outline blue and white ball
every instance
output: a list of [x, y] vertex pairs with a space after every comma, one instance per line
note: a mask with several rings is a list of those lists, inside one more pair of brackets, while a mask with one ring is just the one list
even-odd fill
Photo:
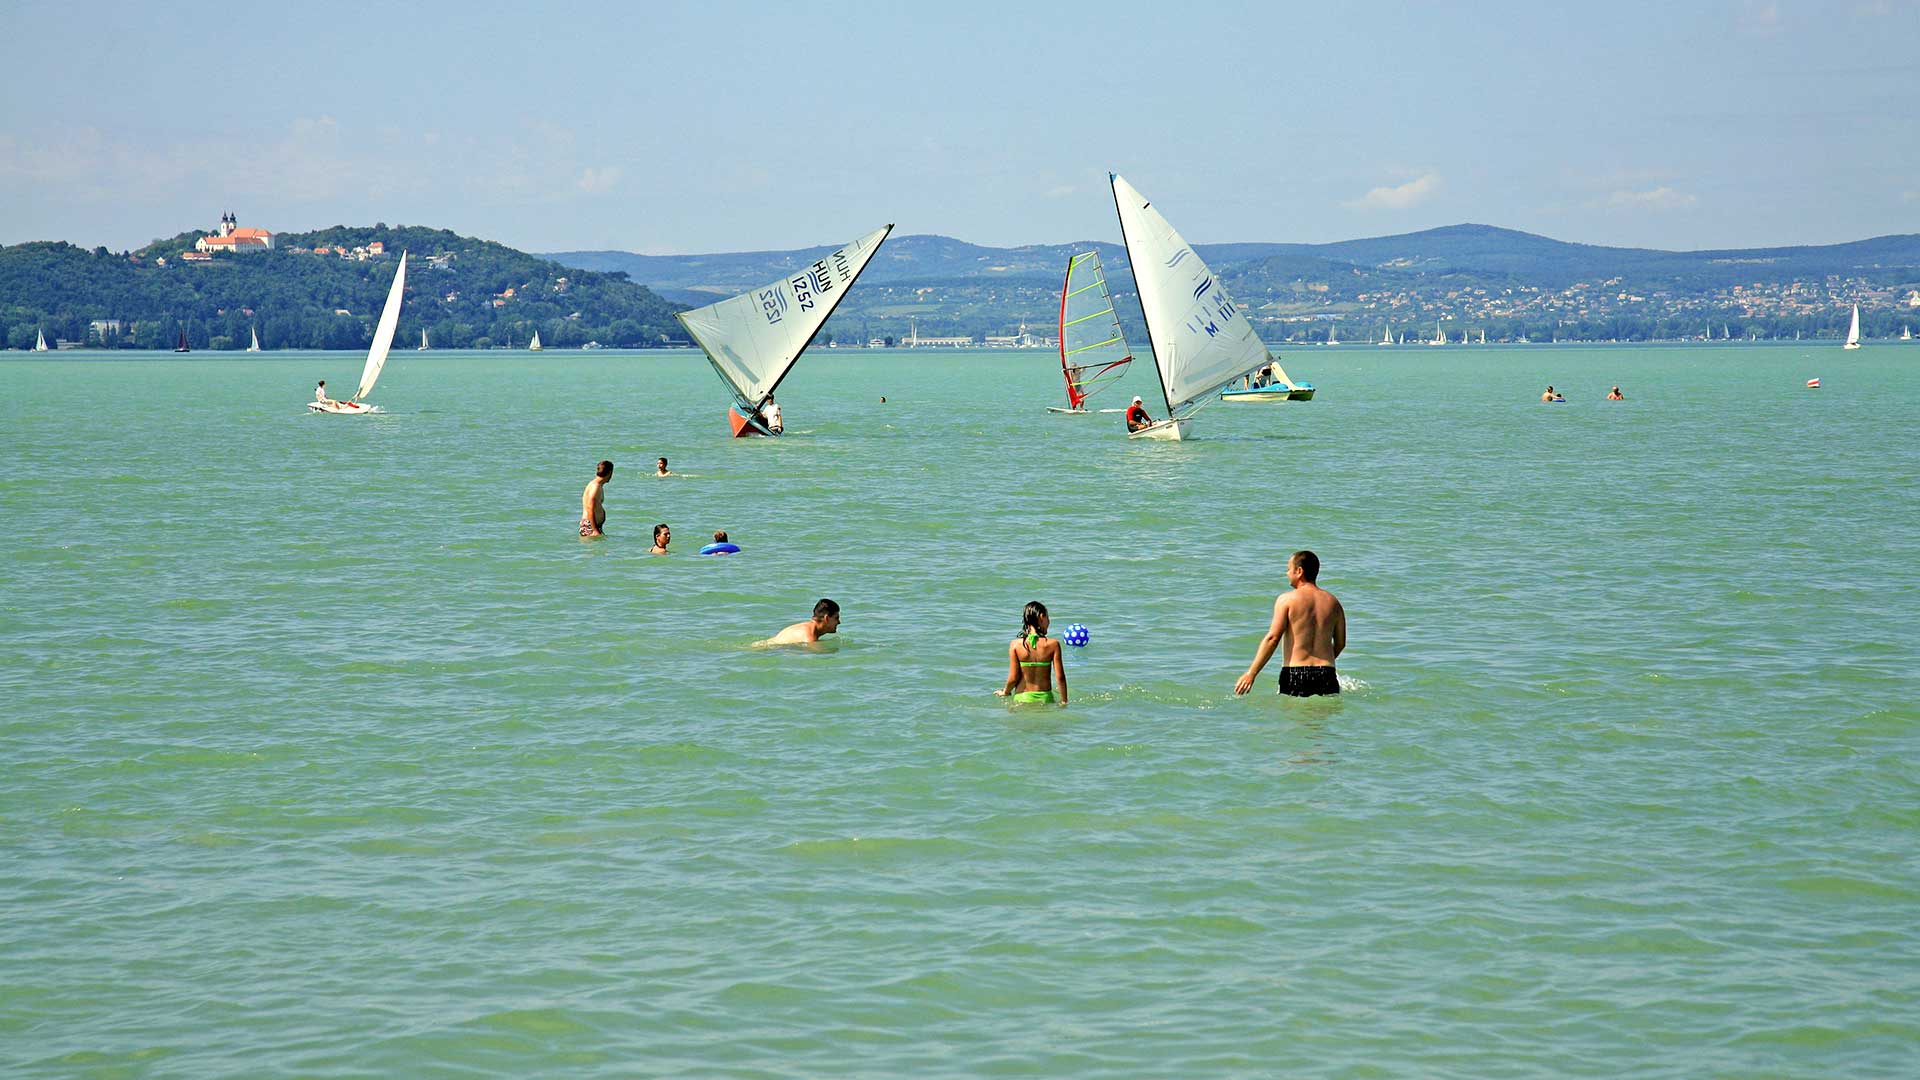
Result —
[[1084, 624], [1074, 623], [1065, 628], [1063, 639], [1068, 645], [1075, 647], [1085, 647], [1090, 641], [1090, 631]]

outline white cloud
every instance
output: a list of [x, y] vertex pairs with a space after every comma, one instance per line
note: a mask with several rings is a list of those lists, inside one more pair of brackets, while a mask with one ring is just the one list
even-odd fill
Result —
[[1920, 202], [1920, 189], [1904, 191], [1901, 196], [1902, 202], [1912, 203], [1913, 202]]
[[1059, 185], [1050, 189], [1045, 193], [1045, 197], [1054, 199], [1067, 197], [1073, 195], [1077, 190], [1074, 185]]
[[621, 175], [621, 169], [617, 166], [583, 168], [576, 182], [577, 190], [589, 194], [600, 194], [612, 190], [617, 184]]
[[1678, 191], [1669, 186], [1663, 185], [1647, 190], [1617, 190], [1611, 193], [1604, 202], [1607, 207], [1619, 209], [1644, 209], [1662, 211], [1681, 209], [1695, 205], [1698, 200], [1694, 195]]
[[1373, 210], [1403, 210], [1424, 202], [1438, 190], [1442, 182], [1441, 178], [1437, 173], [1429, 171], [1414, 179], [1397, 186], [1382, 186], [1373, 188], [1360, 198], [1346, 202], [1345, 206], [1352, 209]]

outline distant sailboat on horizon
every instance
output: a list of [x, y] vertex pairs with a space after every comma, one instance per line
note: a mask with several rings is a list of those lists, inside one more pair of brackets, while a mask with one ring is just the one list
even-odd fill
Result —
[[1435, 338], [1426, 343], [1430, 346], [1442, 346], [1447, 344], [1448, 342], [1442, 326], [1437, 323]]
[[1384, 346], [1390, 346], [1394, 345], [1394, 339], [1390, 328], [1390, 324], [1383, 325], [1383, 336], [1378, 344]]
[[529, 351], [543, 351], [543, 347], [537, 329], [533, 334], [529, 344], [527, 347]]
[[250, 327], [250, 343], [248, 347], [245, 351], [251, 353], [257, 353], [261, 351], [261, 348], [257, 334], [257, 329]]
[[429, 350], [428, 333], [426, 329], [422, 327], [421, 334], [421, 340], [419, 345], [417, 346], [416, 351], [425, 351]]
[[36, 342], [32, 350], [36, 352], [43, 352], [50, 351], [42, 330], [37, 332]]
[[1852, 310], [1851, 323], [1843, 349], [1848, 350], [1860, 349], [1861, 344], [1860, 315], [1858, 305], [1854, 304]]
[[1336, 346], [1340, 343], [1337, 338], [1337, 326], [1331, 324], [1329, 327], [1327, 340], [1325, 344], [1331, 346]]
[[1910, 326], [1905, 326], [1899, 340], [1904, 341], [1911, 341], [1912, 338]]

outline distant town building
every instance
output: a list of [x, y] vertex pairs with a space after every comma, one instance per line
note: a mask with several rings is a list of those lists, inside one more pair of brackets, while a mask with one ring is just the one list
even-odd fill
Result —
[[218, 252], [246, 252], [272, 250], [273, 245], [273, 234], [267, 230], [255, 228], [242, 228], [237, 225], [237, 217], [229, 211], [221, 216], [220, 225], [215, 233], [201, 237], [195, 244], [195, 251], [208, 255]]

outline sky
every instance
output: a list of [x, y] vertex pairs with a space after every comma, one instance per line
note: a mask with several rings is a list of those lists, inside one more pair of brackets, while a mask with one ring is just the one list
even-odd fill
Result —
[[655, 254], [780, 249], [846, 241], [882, 223], [994, 246], [1119, 239], [1106, 173], [1122, 173], [1193, 242], [1329, 242], [1472, 221], [1598, 245], [1693, 249], [1837, 243], [1920, 228], [1920, 0], [1620, 0], [1610, 3], [1061, 3], [678, 2], [230, 4], [5, 0], [0, 18], [12, 47], [0, 69], [0, 243], [55, 239], [118, 250], [216, 223], [222, 211], [278, 232], [379, 222], [440, 227], [537, 252], [606, 248]]

